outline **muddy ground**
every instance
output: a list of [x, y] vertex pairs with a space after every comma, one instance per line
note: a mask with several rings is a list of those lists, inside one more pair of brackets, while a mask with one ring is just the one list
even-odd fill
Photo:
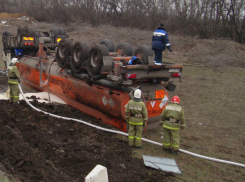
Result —
[[[22, 100], [18, 106], [14, 107], [8, 103], [8, 101], [1, 100], [0, 119], [0, 160], [7, 171], [14, 176], [15, 180], [35, 182], [46, 181], [83, 181], [90, 171], [98, 164], [107, 167], [110, 182], [111, 181], [165, 181], [169, 175], [163, 172], [148, 168], [144, 164], [143, 159], [133, 158], [132, 151], [136, 150], [129, 147], [127, 143], [127, 138], [121, 138], [114, 134], [107, 133], [72, 121], [67, 121], [56, 119], [35, 111]], [[50, 104], [43, 104], [35, 101], [31, 103], [38, 108], [58, 115], [85, 120], [97, 125], [101, 125], [105, 127], [110, 127], [101, 122], [70, 107], [65, 105]], [[5, 79], [1, 78], [0, 85], [6, 85]]]

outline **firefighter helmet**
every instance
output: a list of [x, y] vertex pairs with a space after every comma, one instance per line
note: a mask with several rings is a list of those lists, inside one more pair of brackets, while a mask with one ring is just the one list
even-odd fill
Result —
[[17, 58], [16, 58], [12, 58], [11, 63], [14, 64], [19, 61], [18, 60]]
[[137, 89], [134, 91], [134, 97], [137, 98], [141, 98], [141, 90]]
[[178, 103], [179, 105], [180, 101], [180, 100], [178, 96], [176, 95], [177, 96], [173, 96], [171, 101], [173, 102], [171, 103]]

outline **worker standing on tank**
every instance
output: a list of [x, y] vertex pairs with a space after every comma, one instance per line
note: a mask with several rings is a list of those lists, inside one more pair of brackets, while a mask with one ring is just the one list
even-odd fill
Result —
[[179, 129], [183, 130], [185, 125], [185, 120], [183, 108], [179, 105], [180, 101], [179, 97], [177, 96], [173, 96], [171, 102], [171, 104], [168, 104], [164, 109], [160, 117], [160, 125], [163, 126], [164, 139], [163, 140], [163, 148], [166, 152], [176, 154], [178, 154], [179, 149], [180, 137], [179, 133]]
[[10, 92], [9, 94], [10, 96], [9, 102], [14, 105], [18, 105], [19, 99], [19, 90], [18, 85], [20, 82], [20, 75], [17, 67], [16, 66], [17, 61], [18, 63], [18, 59], [16, 58], [12, 58], [11, 62], [8, 68], [8, 81]]
[[155, 56], [154, 60], [155, 64], [161, 64], [162, 62], [162, 50], [163, 52], [166, 48], [167, 47], [171, 53], [172, 51], [171, 46], [170, 46], [168, 34], [164, 27], [164, 24], [161, 23], [157, 29], [153, 32], [152, 43], [152, 49], [154, 52]]
[[125, 110], [126, 117], [128, 125], [128, 142], [129, 146], [137, 148], [142, 148], [141, 141], [143, 129], [145, 126], [146, 122], [148, 118], [148, 114], [147, 109], [144, 102], [141, 99], [141, 91], [140, 89], [136, 89], [134, 92], [134, 99], [129, 101]]

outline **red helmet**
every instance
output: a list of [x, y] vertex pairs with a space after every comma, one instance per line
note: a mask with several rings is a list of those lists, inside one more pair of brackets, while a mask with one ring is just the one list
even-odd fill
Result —
[[173, 96], [171, 101], [173, 102], [171, 103], [178, 103], [179, 105], [180, 101], [180, 100], [178, 96]]

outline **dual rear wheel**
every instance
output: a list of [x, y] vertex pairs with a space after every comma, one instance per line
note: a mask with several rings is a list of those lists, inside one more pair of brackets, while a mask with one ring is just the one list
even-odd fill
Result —
[[57, 49], [56, 56], [56, 60], [61, 68], [66, 67], [68, 63], [74, 72], [78, 73], [82, 73], [87, 72], [90, 76], [94, 77], [98, 77], [100, 75], [103, 64], [103, 56], [109, 56], [109, 53], [113, 51], [119, 53], [120, 56], [132, 56], [132, 55], [136, 56], [141, 60], [143, 64], [149, 64], [148, 56], [153, 56], [154, 54], [150, 47], [145, 45], [137, 47], [134, 51], [129, 43], [125, 42], [120, 42], [114, 49], [114, 44], [111, 40], [107, 39], [102, 40], [99, 44], [93, 44], [90, 46], [84, 42], [77, 42], [73, 45], [72, 41], [68, 39], [62, 39], [59, 44]]

